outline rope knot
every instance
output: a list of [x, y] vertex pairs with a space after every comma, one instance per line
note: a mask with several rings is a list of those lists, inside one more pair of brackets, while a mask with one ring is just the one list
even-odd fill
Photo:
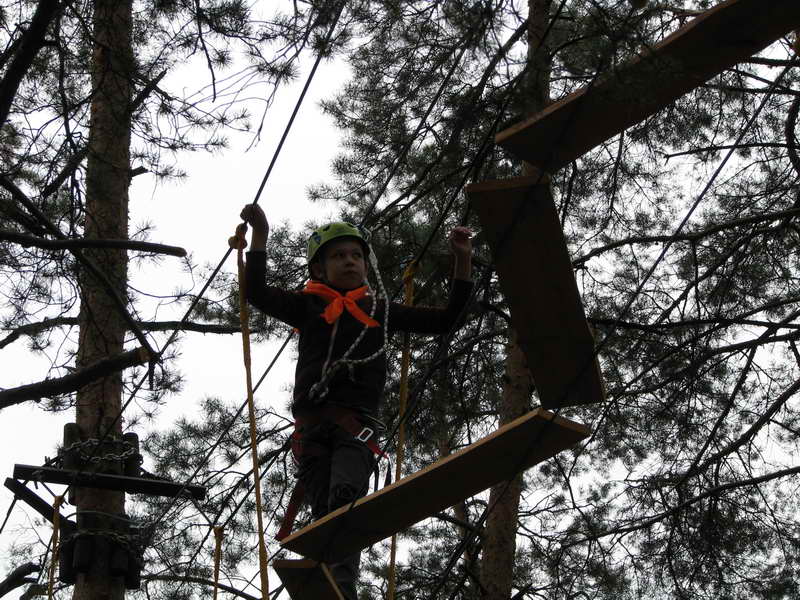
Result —
[[235, 250], [244, 250], [247, 246], [247, 242], [246, 237], [247, 227], [246, 223], [240, 223], [236, 228], [235, 235], [228, 238], [228, 243], [229, 247]]

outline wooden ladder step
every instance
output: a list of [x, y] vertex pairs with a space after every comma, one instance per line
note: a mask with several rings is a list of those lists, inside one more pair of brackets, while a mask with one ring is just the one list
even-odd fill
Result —
[[498, 483], [511, 478], [517, 473], [556, 455], [589, 435], [589, 430], [584, 426], [541, 409], [537, 409], [513, 421], [473, 444], [356, 502], [353, 507], [342, 507], [292, 534], [282, 541], [283, 547], [308, 558], [323, 562], [332, 563], [404, 529]]
[[271, 565], [279, 577], [292, 600], [345, 600], [335, 582], [327, 565], [309, 559], [295, 560], [279, 559], [273, 561]]
[[465, 193], [480, 219], [484, 234], [492, 251], [502, 290], [510, 307], [512, 326], [518, 335], [518, 342], [525, 355], [542, 405], [550, 409], [601, 402], [606, 398], [601, 373], [595, 354], [595, 341], [588, 325], [561, 226], [546, 177], [540, 174], [515, 179], [488, 181], [467, 186]]
[[532, 117], [497, 134], [495, 142], [514, 155], [552, 173], [579, 157], [592, 148], [669, 105], [681, 96], [727, 69], [761, 51], [771, 43], [800, 26], [800, 2], [796, 0], [727, 0], [706, 11], [653, 47], [643, 49], [638, 57], [599, 78], [594, 84], [576, 91]]

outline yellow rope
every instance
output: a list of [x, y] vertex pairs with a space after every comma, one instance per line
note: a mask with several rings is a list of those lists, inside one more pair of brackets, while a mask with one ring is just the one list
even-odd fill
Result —
[[51, 540], [51, 562], [49, 570], [48, 595], [48, 599], [52, 600], [55, 576], [55, 569], [59, 556], [59, 542], [60, 520], [60, 514], [59, 510], [64, 500], [64, 496], [59, 495], [54, 498], [53, 507], [53, 532]]
[[242, 335], [244, 364], [246, 374], [247, 396], [250, 429], [251, 447], [258, 530], [258, 542], [261, 590], [263, 600], [267, 600], [269, 591], [267, 565], [267, 554], [264, 535], [263, 517], [257, 441], [257, 434], [253, 392], [250, 349], [249, 310], [246, 298], [245, 269], [243, 251], [247, 244], [245, 239], [246, 225], [242, 224], [237, 227], [235, 236], [229, 238], [229, 245], [237, 250], [238, 280], [239, 285], [240, 319]]
[[224, 535], [222, 526], [214, 526], [213, 531], [215, 538], [214, 567], [214, 587], [213, 600], [217, 600], [218, 593], [219, 577], [221, 558], [221, 554], [222, 542]]
[[[401, 365], [399, 400], [399, 415], [400, 423], [398, 434], [395, 481], [400, 480], [404, 458], [405, 436], [405, 425], [404, 416], [407, 408], [408, 390], [408, 377], [410, 366], [410, 335], [405, 332]], [[394, 600], [396, 585], [396, 565], [397, 535], [393, 534], [391, 542], [389, 571], [388, 576], [388, 589], [387, 600]], [[403, 275], [405, 304], [409, 306], [413, 305], [414, 291], [414, 278], [417, 268], [417, 264], [414, 260], [406, 269]]]

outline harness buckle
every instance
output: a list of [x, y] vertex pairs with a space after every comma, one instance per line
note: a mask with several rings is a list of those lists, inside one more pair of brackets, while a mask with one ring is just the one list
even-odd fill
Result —
[[371, 439], [375, 433], [374, 429], [370, 428], [371, 427], [364, 426], [362, 430], [354, 438], [363, 443], [367, 443]]

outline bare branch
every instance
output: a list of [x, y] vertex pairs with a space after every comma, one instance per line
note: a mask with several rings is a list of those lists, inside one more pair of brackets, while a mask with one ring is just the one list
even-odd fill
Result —
[[759, 57], [752, 57], [743, 62], [745, 63], [756, 64], [775, 67], [787, 67], [792, 65], [793, 61], [790, 59], [774, 59]]
[[[151, 359], [155, 359], [159, 355], [152, 348], [144, 335], [128, 311], [125, 302], [119, 295], [105, 274], [90, 260], [84, 256], [80, 250], [73, 247], [70, 251], [86, 270], [94, 276], [115, 304], [119, 312], [136, 338], [146, 350]], [[45, 227], [51, 235], [61, 240], [65, 240], [65, 235], [53, 224], [49, 220], [18, 186], [5, 176], [0, 176], [0, 185], [5, 189], [37, 219], [41, 225]]]
[[36, 580], [27, 576], [40, 570], [39, 564], [31, 563], [25, 563], [12, 571], [0, 584], [0, 597], [25, 584], [36, 583]]
[[733, 149], [744, 149], [783, 148], [787, 148], [791, 151], [793, 149], [800, 149], [800, 146], [776, 142], [762, 142], [758, 143], [750, 143], [735, 145], [717, 145], [691, 149], [675, 153], [663, 154], [666, 159], [670, 159], [674, 157], [696, 154], [707, 152], [715, 152]]
[[[47, 198], [57, 191], [61, 186], [75, 171], [80, 164], [88, 156], [88, 146], [84, 146], [72, 155], [67, 161], [63, 168], [41, 192], [40, 198]], [[133, 100], [130, 111], [132, 113], [138, 109], [150, 93], [155, 89], [166, 74], [166, 70], [160, 73], [155, 79], [148, 81]], [[147, 171], [142, 167], [131, 170], [130, 177], [132, 178]]]
[[0, 215], [15, 222], [30, 232], [41, 235], [47, 235], [47, 230], [36, 222], [31, 216], [23, 212], [6, 197], [0, 195]]
[[628, 245], [641, 244], [664, 243], [672, 241], [697, 241], [716, 233], [728, 229], [761, 222], [789, 218], [800, 214], [800, 207], [762, 215], [757, 215], [729, 221], [715, 225], [704, 230], [679, 235], [669, 234], [646, 236], [636, 236], [617, 241], [594, 249], [585, 255], [573, 260], [573, 267], [580, 267], [591, 259], [611, 250]]
[[646, 519], [642, 519], [637, 523], [632, 525], [606, 529], [600, 533], [586, 536], [579, 540], [567, 544], [562, 548], [568, 548], [594, 541], [613, 535], [623, 535], [648, 528], [681, 511], [707, 498], [720, 495], [724, 492], [739, 488], [752, 486], [772, 480], [791, 476], [800, 473], [800, 467], [792, 467], [757, 477], [744, 480], [730, 482], [711, 488], [700, 494], [688, 499], [669, 509]]
[[180, 257], [184, 257], [188, 254], [184, 248], [160, 244], [130, 240], [98, 239], [76, 239], [52, 240], [0, 229], [0, 241], [9, 241], [27, 247], [33, 246], [48, 249], [99, 248], [108, 248], [133, 250], [163, 254]]
[[[653, 324], [647, 323], [641, 323], [611, 319], [588, 317], [587, 321], [593, 326], [601, 326], [615, 328], [636, 330], [653, 333], [667, 333], [673, 329], [683, 329], [701, 326], [740, 326], [761, 327], [775, 329], [783, 329], [800, 330], [800, 324], [769, 321], [741, 318], [731, 318], [719, 316], [706, 319], [692, 319], [677, 321], [672, 321]], [[0, 342], [0, 348], [2, 348], [2, 342]]]
[[742, 446], [755, 436], [763, 426], [769, 423], [772, 418], [784, 405], [787, 401], [800, 391], [800, 380], [797, 380], [778, 397], [768, 408], [742, 435], [727, 446], [710, 456], [700, 465], [695, 467], [693, 471], [685, 473], [681, 478], [681, 481], [695, 474], [703, 471], [709, 466], [714, 464], [723, 457], [733, 452]]
[[44, 397], [52, 397], [76, 391], [82, 387], [96, 380], [115, 372], [146, 363], [150, 358], [148, 352], [142, 348], [138, 348], [102, 360], [63, 377], [44, 380], [36, 383], [0, 391], [0, 409], [30, 400], [37, 401]]
[[41, 0], [38, 4], [28, 29], [24, 34], [17, 53], [10, 64], [0, 83], [0, 127], [6, 122], [12, 103], [22, 79], [28, 71], [39, 50], [45, 45], [45, 36], [47, 29], [62, 7], [62, 2], [51, 0]]
[[[137, 325], [144, 331], [172, 331], [179, 328], [183, 331], [195, 332], [205, 334], [214, 334], [227, 335], [238, 334], [241, 330], [239, 326], [192, 322], [168, 321], [151, 322], [137, 321]], [[39, 322], [26, 324], [12, 329], [5, 329], [12, 332], [0, 341], [0, 350], [24, 336], [33, 336], [53, 328], [76, 326], [80, 323], [76, 317], [56, 317]], [[251, 328], [251, 333], [263, 333], [263, 328]]]

